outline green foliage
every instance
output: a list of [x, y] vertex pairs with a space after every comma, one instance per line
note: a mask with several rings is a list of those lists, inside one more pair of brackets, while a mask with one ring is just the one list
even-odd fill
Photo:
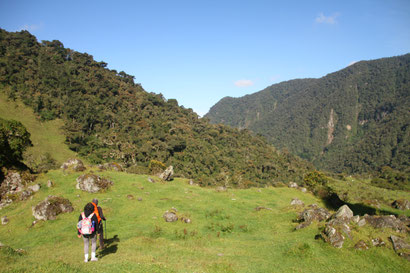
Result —
[[328, 178], [321, 172], [317, 171], [307, 173], [304, 177], [303, 180], [306, 186], [310, 187], [308, 188], [313, 188], [317, 186], [326, 186], [328, 182]]
[[405, 190], [410, 191], [410, 175], [407, 173], [401, 172], [393, 169], [387, 166], [383, 166], [385, 167], [382, 167], [380, 172], [371, 180], [371, 184], [378, 187], [395, 190]]
[[270, 86], [259, 92], [239, 98], [225, 98], [212, 107], [206, 117], [213, 123], [221, 123], [240, 128], [247, 128], [266, 137], [276, 147], [280, 149], [286, 147], [291, 152], [314, 163], [320, 169], [339, 172], [360, 173], [376, 171], [383, 166], [389, 166], [400, 171], [408, 172], [410, 148], [410, 96], [410, 53], [402, 56], [359, 62], [339, 71], [318, 79], [301, 79], [284, 82]]
[[148, 166], [149, 169], [151, 174], [156, 174], [160, 173], [166, 169], [166, 165], [163, 163], [159, 161], [155, 160], [151, 160]]
[[177, 176], [193, 178], [201, 185], [222, 185], [246, 188], [254, 186], [263, 186], [276, 180], [287, 181], [301, 181], [304, 173], [312, 169], [311, 165], [297, 158], [277, 151], [261, 137], [253, 135], [250, 131], [231, 128], [226, 126], [210, 124], [207, 119], [202, 119], [190, 109], [178, 106], [178, 101], [171, 99], [167, 101], [161, 94], [148, 93], [138, 84], [134, 83], [134, 77], [125, 73], [107, 69], [105, 62], [96, 62], [92, 56], [66, 48], [58, 41], [45, 41], [38, 43], [35, 38], [26, 31], [13, 33], [0, 30], [0, 91], [6, 94], [10, 100], [19, 100], [33, 109], [40, 119], [47, 120], [58, 118], [64, 121], [63, 129], [67, 146], [82, 157], [93, 163], [111, 161], [120, 162], [124, 167], [139, 166], [130, 168], [142, 173], [152, 160], [163, 162], [166, 166], [173, 165]]
[[30, 133], [26, 129], [20, 122], [12, 120], [5, 120], [0, 117], [0, 168], [5, 167], [18, 165], [23, 158], [23, 152], [32, 144], [30, 140]]

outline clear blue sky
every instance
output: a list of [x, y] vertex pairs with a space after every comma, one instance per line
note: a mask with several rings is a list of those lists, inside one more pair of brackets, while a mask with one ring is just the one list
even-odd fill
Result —
[[218, 101], [225, 96], [237, 97], [256, 92], [274, 83], [297, 78], [320, 77], [343, 68], [355, 61], [400, 55], [410, 52], [410, 0], [326, 1], [261, 1], [257, 0], [243, 1], [193, 1], [166, 1], [93, 1], [31, 1], [33, 0], [0, 1], [0, 27], [9, 31], [28, 30], [40, 40], [60, 40], [66, 47], [93, 55], [95, 60], [107, 62], [109, 67], [132, 75], [149, 92], [162, 93], [167, 99], [176, 98], [180, 104], [203, 115]]

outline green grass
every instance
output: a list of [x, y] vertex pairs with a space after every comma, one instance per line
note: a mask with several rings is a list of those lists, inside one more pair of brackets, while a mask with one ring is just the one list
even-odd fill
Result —
[[[395, 254], [387, 240], [387, 247], [373, 248], [366, 251], [355, 250], [353, 246], [362, 237], [372, 233], [385, 237], [394, 231], [376, 231], [367, 227], [362, 231], [355, 231], [353, 240], [348, 239], [342, 249], [336, 249], [320, 240], [314, 238], [322, 224], [315, 223], [305, 229], [294, 231], [296, 224], [292, 222], [299, 212], [289, 205], [292, 198], [299, 198], [307, 204], [322, 203], [313, 196], [290, 188], [272, 188], [220, 191], [188, 185], [187, 181], [180, 179], [167, 183], [149, 183], [146, 176], [115, 172], [100, 172], [93, 170], [98, 174], [113, 180], [115, 185], [105, 193], [91, 194], [75, 189], [76, 179], [81, 173], [64, 173], [60, 171], [52, 171], [39, 177], [37, 181], [42, 185], [41, 190], [30, 200], [14, 204], [0, 211], [0, 216], [7, 215], [10, 220], [9, 224], [0, 226], [0, 242], [13, 248], [0, 251], [0, 268], [5, 272], [233, 272], [409, 272], [410, 266], [409, 262]], [[100, 260], [94, 263], [83, 264], [83, 241], [76, 237], [75, 226], [82, 208], [93, 198], [98, 198], [107, 218], [107, 233], [109, 241], [105, 250], [96, 252]], [[49, 195], [58, 195], [69, 199], [73, 204], [75, 212], [59, 215], [56, 220], [39, 223], [30, 228], [33, 219], [30, 208]], [[163, 213], [173, 207], [177, 208], [179, 216], [189, 217], [192, 221], [189, 225], [182, 222], [166, 223], [162, 217]], [[48, 178], [55, 182], [55, 187], [48, 189], [45, 185]], [[253, 209], [260, 206], [272, 209], [257, 211]], [[14, 249], [24, 248], [24, 254], [17, 254]], [[136, 198], [132, 201], [126, 197], [130, 193]], [[138, 196], [144, 200], [138, 201]]]
[[11, 119], [19, 121], [27, 128], [31, 135], [30, 139], [31, 139], [33, 146], [28, 148], [25, 157], [32, 156], [35, 161], [39, 161], [41, 155], [48, 153], [60, 164], [64, 162], [68, 159], [78, 157], [75, 152], [71, 151], [64, 142], [65, 140], [65, 136], [60, 128], [63, 126], [63, 121], [59, 119], [45, 122], [42, 122], [37, 118], [32, 109], [23, 105], [21, 102], [8, 100], [5, 94], [0, 91], [0, 117], [6, 119]]
[[343, 197], [346, 202], [360, 206], [360, 205], [364, 205], [363, 211], [367, 210], [366, 209], [366, 202], [370, 200], [377, 200], [380, 204], [380, 208], [375, 209], [375, 213], [386, 214], [393, 214], [398, 215], [403, 214], [410, 217], [410, 210], [405, 211], [393, 208], [391, 205], [395, 200], [401, 199], [405, 199], [410, 200], [410, 192], [397, 190], [391, 190], [374, 186], [370, 183], [370, 179], [360, 179], [352, 177], [347, 177], [344, 181], [331, 179], [330, 184], [331, 188], [337, 192], [339, 196]]

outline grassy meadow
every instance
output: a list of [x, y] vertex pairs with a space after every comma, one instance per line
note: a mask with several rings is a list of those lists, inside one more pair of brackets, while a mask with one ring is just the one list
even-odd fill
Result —
[[[41, 190], [30, 200], [19, 202], [0, 210], [0, 216], [7, 216], [10, 220], [9, 224], [0, 226], [0, 242], [12, 248], [0, 248], [0, 267], [3, 272], [279, 272], [410, 272], [410, 263], [395, 254], [387, 238], [393, 231], [379, 231], [366, 227], [360, 230], [353, 228], [353, 240], [347, 239], [342, 249], [336, 249], [321, 240], [313, 239], [323, 224], [315, 223], [305, 229], [294, 231], [296, 223], [292, 222], [302, 208], [296, 209], [290, 206], [291, 198], [299, 198], [307, 205], [314, 203], [324, 205], [311, 194], [288, 188], [269, 188], [240, 190], [233, 189], [223, 192], [188, 184], [186, 180], [176, 179], [171, 182], [148, 183], [148, 176], [114, 172], [93, 172], [114, 181], [114, 185], [104, 193], [91, 194], [75, 189], [76, 179], [81, 173], [64, 173], [60, 169], [40, 175], [36, 182], [41, 184]], [[107, 220], [107, 244], [104, 250], [97, 250], [98, 262], [83, 263], [83, 241], [76, 236], [76, 221], [85, 204], [94, 198], [98, 198]], [[56, 220], [41, 222], [32, 227], [33, 218], [31, 207], [45, 199], [49, 194], [68, 198], [74, 206], [74, 212], [59, 215]], [[352, 246], [365, 235], [382, 236], [388, 246], [379, 248], [373, 247], [366, 251], [355, 250]], [[179, 217], [189, 217], [192, 222], [187, 224], [181, 221], [166, 223], [162, 216], [170, 208], [176, 208]], [[47, 188], [46, 184], [49, 179], [55, 183], [55, 187]], [[14, 250], [22, 248], [24, 252], [20, 253]], [[257, 211], [256, 207], [269, 208]]]

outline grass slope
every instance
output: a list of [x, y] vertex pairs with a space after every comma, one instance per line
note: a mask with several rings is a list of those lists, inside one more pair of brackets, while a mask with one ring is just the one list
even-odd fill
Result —
[[19, 121], [24, 125], [31, 134], [30, 138], [33, 144], [33, 147], [29, 147], [25, 155], [31, 155], [35, 161], [39, 161], [41, 156], [48, 153], [60, 164], [70, 158], [78, 157], [75, 152], [71, 151], [64, 142], [66, 138], [59, 128], [63, 127], [63, 121], [58, 119], [52, 121], [42, 122], [35, 116], [34, 111], [21, 103], [22, 102], [8, 100], [4, 93], [0, 91], [0, 117], [7, 119], [11, 119]]
[[[64, 173], [58, 170], [40, 176], [37, 180], [43, 187], [32, 199], [9, 206], [0, 211], [0, 217], [7, 216], [10, 220], [9, 224], [0, 226], [0, 242], [13, 248], [0, 248], [0, 267], [3, 272], [316, 272], [409, 272], [410, 266], [409, 262], [397, 256], [386, 239], [387, 247], [378, 248], [374, 247], [366, 251], [355, 250], [353, 246], [360, 236], [353, 228], [353, 240], [348, 239], [342, 249], [336, 249], [320, 240], [314, 240], [319, 224], [314, 224], [302, 230], [294, 231], [297, 211], [289, 205], [292, 198], [299, 198], [307, 204], [322, 203], [312, 195], [288, 188], [272, 188], [220, 191], [188, 185], [185, 180], [178, 179], [168, 183], [149, 183], [147, 177], [117, 172], [94, 172], [115, 181], [113, 187], [104, 193], [91, 194], [75, 189], [76, 179], [81, 173]], [[107, 218], [107, 229], [108, 241], [106, 250], [96, 251], [100, 261], [87, 264], [83, 263], [83, 241], [76, 237], [75, 225], [82, 207], [93, 198], [98, 198]], [[60, 215], [53, 221], [41, 222], [30, 228], [33, 219], [30, 208], [49, 195], [63, 196], [71, 201], [75, 209], [72, 213]], [[163, 213], [173, 207], [177, 208], [179, 215], [191, 218], [192, 223], [188, 224], [182, 222], [166, 223], [162, 217]], [[364, 228], [365, 232], [386, 238], [392, 231], [381, 232]], [[55, 187], [48, 189], [45, 185], [48, 178], [55, 182]], [[257, 211], [253, 208], [260, 206], [272, 209]], [[24, 249], [23, 255], [12, 250], [20, 248]], [[135, 199], [126, 198], [130, 193]], [[143, 200], [137, 201], [140, 196]]]

